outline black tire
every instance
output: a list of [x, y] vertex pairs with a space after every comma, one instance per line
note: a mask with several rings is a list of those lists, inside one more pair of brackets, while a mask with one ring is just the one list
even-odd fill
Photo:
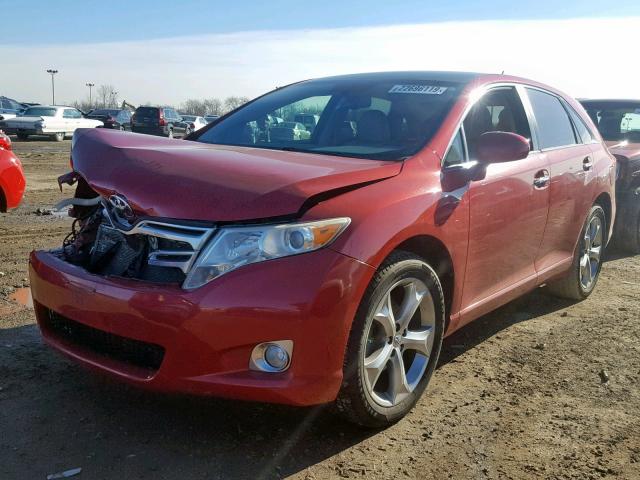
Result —
[[173, 133], [173, 129], [170, 128], [168, 131], [167, 137], [171, 139], [174, 138]]
[[51, 136], [52, 140], [53, 140], [57, 142], [62, 142], [65, 138], [65, 133], [63, 132], [58, 132]]
[[[398, 251], [391, 254], [378, 270], [367, 289], [356, 314], [347, 344], [343, 370], [344, 376], [341, 388], [336, 401], [336, 407], [339, 413], [349, 421], [364, 426], [374, 428], [386, 427], [398, 421], [412, 409], [423, 393], [436, 367], [444, 333], [445, 315], [444, 296], [440, 282], [434, 270], [422, 258], [407, 252]], [[367, 336], [377, 307], [394, 284], [408, 278], [415, 278], [423, 282], [432, 298], [435, 321], [433, 332], [434, 337], [431, 352], [428, 358], [426, 368], [422, 376], [411, 393], [396, 405], [386, 407], [377, 403], [371, 395], [366, 385], [364, 366], [364, 355], [367, 344]]]
[[[581, 301], [587, 298], [593, 291], [597, 283], [601, 269], [607, 242], [607, 235], [608, 231], [606, 215], [602, 207], [596, 204], [591, 209], [586, 219], [578, 241], [574, 255], [574, 260], [571, 267], [564, 276], [547, 284], [547, 292], [558, 297]], [[581, 258], [583, 257], [585, 249], [585, 234], [587, 228], [595, 217], [599, 217], [602, 225], [602, 237], [600, 255], [600, 259], [598, 263], [596, 272], [592, 275], [593, 281], [588, 287], [584, 286], [581, 280]]]
[[28, 139], [29, 135], [24, 133], [18, 133], [17, 136], [18, 139], [22, 141], [26, 141]]
[[640, 195], [633, 191], [620, 195], [617, 204], [618, 210], [617, 212], [614, 235], [612, 239], [617, 249], [623, 252], [631, 254], [640, 254]]
[[119, 128], [120, 131], [125, 131], [125, 127], [122, 125], [120, 125]]

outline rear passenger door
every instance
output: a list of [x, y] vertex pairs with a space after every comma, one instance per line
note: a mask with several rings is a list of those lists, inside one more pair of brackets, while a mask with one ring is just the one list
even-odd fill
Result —
[[537, 139], [541, 150], [546, 157], [551, 177], [548, 221], [536, 263], [536, 267], [542, 280], [565, 268], [572, 261], [578, 238], [591, 205], [591, 196], [585, 186], [592, 176], [593, 152], [589, 144], [583, 144], [577, 135], [569, 116], [568, 107], [561, 98], [550, 92], [527, 86], [526, 91], [535, 119]]
[[63, 112], [63, 119], [64, 125], [63, 130], [69, 133], [74, 132], [80, 125], [80, 118], [82, 118], [80, 112], [75, 109], [69, 108], [65, 108]]
[[[535, 262], [544, 233], [549, 201], [548, 166], [544, 156], [534, 149], [525, 159], [502, 163], [488, 164], [484, 179], [471, 182], [469, 189], [470, 219], [468, 257], [464, 286], [462, 316], [465, 323], [509, 301], [535, 285], [537, 276]], [[516, 133], [531, 140], [532, 136], [529, 120], [518, 90], [515, 86], [492, 88], [472, 108], [463, 123], [470, 160], [474, 160], [477, 141], [484, 132], [503, 131]]]

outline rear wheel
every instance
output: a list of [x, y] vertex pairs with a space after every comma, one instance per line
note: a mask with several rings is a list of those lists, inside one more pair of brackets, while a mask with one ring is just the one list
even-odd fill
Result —
[[17, 136], [18, 139], [23, 141], [28, 139], [29, 135], [25, 133], [18, 133]]
[[588, 297], [594, 289], [600, 274], [604, 252], [607, 241], [606, 217], [603, 208], [595, 204], [591, 209], [581, 233], [572, 266], [565, 276], [557, 280], [550, 282], [547, 286], [548, 291], [554, 295], [565, 298], [577, 300], [582, 300]]
[[59, 132], [52, 135], [52, 139], [57, 142], [60, 142], [64, 140], [65, 138], [65, 133], [63, 132]]
[[444, 297], [438, 277], [430, 266], [417, 256], [404, 252], [395, 252], [382, 266], [371, 282], [356, 315], [348, 343], [345, 358], [343, 383], [336, 402], [337, 410], [351, 422], [370, 427], [384, 427], [396, 422], [410, 411], [423, 393], [436, 366], [441, 347], [445, 320]]

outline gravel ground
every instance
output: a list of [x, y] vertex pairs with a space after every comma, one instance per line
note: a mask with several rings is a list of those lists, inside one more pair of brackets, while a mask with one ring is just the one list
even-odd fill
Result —
[[345, 424], [324, 408], [302, 409], [209, 399], [166, 396], [148, 393], [99, 379], [58, 356], [42, 343], [32, 311], [13, 300], [28, 288], [27, 257], [30, 250], [58, 246], [71, 225], [68, 218], [38, 213], [73, 192], [68, 186], [61, 195], [54, 179], [67, 171], [70, 142], [16, 141], [13, 147], [23, 161], [29, 185], [23, 205], [8, 214], [0, 214], [0, 433], [0, 479], [44, 479], [49, 474], [80, 467], [79, 479], [143, 479], [289, 478], [304, 479], [345, 478], [561, 479], [640, 478], [640, 257], [625, 257], [611, 251], [595, 293], [587, 301], [576, 304], [551, 298], [538, 290], [474, 322], [446, 340], [440, 364], [425, 396], [407, 418], [385, 431], [367, 431]]

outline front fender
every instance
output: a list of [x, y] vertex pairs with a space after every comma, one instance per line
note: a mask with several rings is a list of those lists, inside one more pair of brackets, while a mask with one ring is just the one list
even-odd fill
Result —
[[[304, 217], [316, 219], [347, 216], [352, 219], [351, 226], [329, 247], [339, 252], [363, 262], [377, 269], [391, 252], [408, 240], [417, 237], [432, 237], [444, 245], [451, 257], [454, 274], [454, 296], [451, 312], [457, 312], [466, 263], [468, 240], [469, 206], [467, 193], [462, 193], [456, 200], [454, 206], [443, 221], [440, 214], [445, 199], [451, 199], [441, 189], [439, 168], [429, 168], [425, 163], [410, 159], [398, 176], [334, 197], [313, 207]], [[429, 258], [429, 252], [423, 252], [423, 256]]]

